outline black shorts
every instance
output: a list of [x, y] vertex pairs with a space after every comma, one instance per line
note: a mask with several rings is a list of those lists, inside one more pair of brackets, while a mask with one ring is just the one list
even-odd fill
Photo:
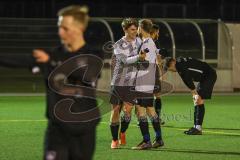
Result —
[[153, 93], [159, 93], [161, 90], [161, 84], [160, 77], [159, 68], [160, 67], [156, 66], [155, 82], [154, 90]]
[[130, 86], [111, 86], [110, 99], [110, 103], [114, 105], [120, 105], [124, 102], [129, 102], [127, 103], [135, 104], [135, 99], [134, 88], [136, 87]]
[[213, 88], [215, 83], [217, 79], [217, 75], [215, 71], [212, 71], [206, 78], [198, 83], [197, 87], [197, 91], [199, 95], [200, 95], [202, 99], [211, 99]]
[[67, 160], [71, 159], [84, 160], [92, 160], [94, 154], [96, 138], [96, 127], [90, 127], [90, 128], [86, 125], [87, 126], [81, 128], [81, 131], [77, 132], [78, 133], [72, 134], [73, 133], [67, 131], [65, 127], [57, 123], [49, 122], [48, 125], [45, 136], [44, 156], [44, 160]]
[[153, 96], [152, 98], [138, 98], [136, 103], [138, 104], [136, 105], [140, 105], [142, 107], [153, 107], [154, 100]]

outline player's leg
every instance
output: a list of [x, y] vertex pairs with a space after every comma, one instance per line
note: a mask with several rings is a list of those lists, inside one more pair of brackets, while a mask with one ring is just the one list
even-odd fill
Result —
[[111, 96], [110, 99], [110, 103], [112, 106], [112, 108], [110, 120], [110, 129], [112, 137], [111, 148], [114, 149], [118, 148], [119, 146], [118, 138], [120, 122], [120, 118], [121, 104], [122, 104], [115, 87], [112, 86]]
[[119, 131], [120, 117], [120, 111], [121, 105], [112, 105], [112, 108], [110, 122], [110, 128], [112, 137], [111, 148], [114, 149], [118, 148], [119, 147], [118, 138]]
[[201, 99], [197, 100], [198, 97], [196, 97], [193, 99], [194, 103], [194, 127], [190, 128], [189, 130], [184, 132], [185, 134], [192, 135], [201, 135], [202, 133], [202, 126], [204, 118], [205, 112], [205, 108], [204, 99], [211, 99], [211, 97], [214, 85], [216, 81], [217, 75], [216, 77], [216, 73], [212, 72], [214, 73], [206, 79], [206, 80], [199, 83], [197, 87], [197, 91], [200, 97], [199, 98]]
[[154, 107], [151, 105], [151, 101], [154, 101], [150, 99], [148, 99], [149, 103], [148, 101], [147, 113], [150, 119], [155, 132], [155, 139], [153, 143], [153, 148], [155, 148], [163, 146], [164, 144], [162, 137], [162, 134], [160, 122], [159, 118], [156, 112], [155, 111]]
[[197, 104], [195, 99], [198, 97], [195, 97], [193, 101], [194, 105], [194, 126], [188, 130], [183, 132], [188, 135], [202, 135], [202, 127], [203, 119], [205, 114], [205, 110], [204, 101], [203, 99], [197, 101], [199, 102]]
[[160, 120], [161, 125], [164, 125], [165, 123], [161, 118], [162, 104], [160, 93], [160, 92], [156, 93], [154, 95], [155, 98], [154, 101], [154, 106], [156, 113], [158, 116]]
[[121, 99], [123, 102], [124, 103], [122, 111], [123, 111], [123, 115], [121, 117], [121, 122], [120, 137], [120, 141], [119, 141], [121, 145], [125, 145], [126, 143], [126, 132], [129, 126], [131, 119], [131, 115], [133, 107], [135, 103], [134, 99], [135, 99], [134, 93], [132, 93], [132, 88], [135, 88], [132, 86], [125, 86], [123, 87], [122, 87], [119, 93], [120, 93]]
[[161, 86], [160, 75], [159, 68], [157, 65], [155, 75], [155, 80], [154, 91], [153, 91], [155, 98], [154, 104], [155, 110], [158, 116], [159, 117], [160, 117], [161, 109], [162, 106], [161, 101], [160, 94], [161, 90]]
[[160, 117], [162, 108], [161, 93], [161, 85], [160, 74], [159, 69], [160, 68], [156, 67], [156, 76], [155, 80], [154, 93], [153, 91], [155, 99], [154, 102], [154, 107], [157, 114], [160, 119], [160, 122], [162, 126], [164, 123]]
[[148, 121], [146, 112], [146, 108], [140, 105], [141, 103], [142, 105], [142, 99], [139, 99], [138, 102], [139, 105], [136, 106], [138, 115], [139, 126], [143, 139], [136, 147], [133, 147], [133, 149], [140, 149], [138, 150], [148, 149], [152, 147], [152, 144], [151, 143], [149, 130]]
[[92, 128], [84, 128], [83, 132], [76, 136], [74, 135], [70, 135], [71, 139], [70, 137], [69, 145], [70, 143], [69, 150], [70, 153], [69, 160], [92, 160], [93, 158], [94, 153], [95, 149], [96, 137], [96, 128], [94, 127]]
[[68, 160], [69, 153], [68, 152], [68, 141], [67, 137], [64, 133], [59, 127], [59, 126], [51, 122], [49, 122], [48, 125], [45, 135], [44, 155], [44, 160]]
[[156, 93], [153, 95], [155, 96], [154, 105], [155, 110], [158, 116], [159, 117], [160, 117], [162, 105], [161, 98], [160, 99], [160, 94]]
[[[134, 113], [138, 120], [139, 115], [138, 117], [138, 112], [136, 106], [134, 112]], [[137, 127], [139, 127], [139, 122], [137, 122]]]
[[[186, 134], [189, 135], [202, 135], [202, 127], [203, 119], [205, 114], [205, 110], [204, 101], [200, 95], [198, 97], [198, 95], [194, 97], [193, 96], [194, 112], [194, 126], [188, 130], [183, 132]], [[199, 87], [202, 86], [202, 83], [199, 83], [197, 88], [201, 88]]]
[[193, 98], [194, 108], [194, 126], [188, 130], [183, 132], [188, 135], [202, 135], [202, 127], [203, 119], [205, 114], [205, 110], [204, 101], [203, 99], [197, 101], [196, 99], [199, 97], [195, 97]]
[[123, 114], [121, 117], [121, 122], [120, 137], [120, 144], [122, 145], [126, 145], [126, 132], [129, 126], [131, 119], [131, 114], [133, 106], [133, 104], [126, 102], [124, 102], [123, 109], [122, 108]]

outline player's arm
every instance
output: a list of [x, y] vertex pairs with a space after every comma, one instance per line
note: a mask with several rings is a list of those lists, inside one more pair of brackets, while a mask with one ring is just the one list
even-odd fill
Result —
[[140, 58], [141, 60], [140, 55], [134, 55], [136, 56], [127, 57], [125, 60], [125, 64], [131, 64], [136, 63]]
[[146, 55], [149, 51], [147, 47], [146, 49], [140, 51], [139, 55], [138, 53], [139, 57], [139, 61], [144, 61], [146, 57]]
[[45, 51], [41, 49], [36, 49], [34, 50], [33, 51], [33, 56], [35, 59], [37, 63], [46, 63], [50, 61], [50, 57], [48, 53]]
[[192, 79], [191, 79], [189, 75], [189, 71], [187, 70], [183, 73], [179, 74], [183, 81], [191, 91], [191, 92], [193, 99], [194, 103], [198, 104], [197, 103], [201, 98], [198, 94], [197, 90], [196, 89]]
[[34, 49], [32, 55], [16, 55], [12, 56], [0, 55], [0, 65], [2, 66], [14, 68], [30, 68], [37, 65], [39, 63], [46, 63], [50, 61], [50, 57], [48, 53], [46, 51], [39, 49]]
[[163, 59], [161, 55], [159, 54], [159, 50], [161, 49], [158, 49], [154, 52], [156, 52], [156, 60], [157, 66], [159, 69], [159, 71], [163, 73], [162, 70], [163, 72], [163, 65], [162, 67], [163, 63]]
[[161, 56], [162, 55], [157, 54], [156, 61], [157, 61], [157, 65], [156, 68], [157, 66], [159, 70], [157, 71], [159, 71], [160, 79], [161, 80], [163, 80], [167, 78], [163, 76], [165, 75], [164, 74], [163, 63], [164, 62]]
[[139, 53], [140, 56], [141, 54], [142, 58], [143, 59], [139, 60], [139, 66], [140, 64], [139, 68], [142, 68], [139, 70], [143, 69], [144, 70], [148, 68], [149, 66], [150, 65], [148, 60], [145, 60], [147, 53], [151, 58], [151, 55], [153, 54], [149, 53], [151, 49], [152, 48], [154, 47], [149, 44], [150, 43], [144, 42]]
[[35, 59], [30, 55], [16, 55], [12, 56], [8, 55], [0, 55], [0, 66], [14, 68], [30, 68], [36, 64]]
[[135, 63], [139, 60], [146, 58], [144, 56], [146, 55], [141, 55], [141, 54], [133, 56], [131, 56], [129, 57], [123, 54], [121, 49], [117, 48], [115, 50], [114, 48], [114, 53], [117, 59], [118, 59], [124, 64], [131, 64]]
[[202, 100], [201, 96], [199, 95], [197, 91], [193, 81], [191, 77], [190, 76], [189, 71], [183, 64], [183, 62], [182, 62], [177, 65], [176, 66], [178, 72], [183, 81], [191, 91], [192, 97], [193, 97], [193, 101], [195, 105], [200, 104]]
[[165, 48], [159, 49], [157, 48], [155, 52], [156, 52], [157, 57], [156, 58], [157, 66], [159, 69], [159, 75], [161, 75], [160, 78], [160, 80], [162, 80], [166, 78], [167, 77], [163, 77], [164, 72], [163, 67], [164, 58], [168, 56], [168, 54]]
[[179, 74], [181, 78], [185, 84], [191, 91], [192, 93], [196, 93], [195, 91], [196, 89], [193, 81], [190, 75], [189, 70], [185, 66], [183, 62], [179, 62], [181, 63], [177, 63], [176, 66], [177, 71]]
[[193, 96], [198, 95], [197, 91], [195, 90], [197, 89], [193, 89], [192, 91], [191, 89], [191, 93]]

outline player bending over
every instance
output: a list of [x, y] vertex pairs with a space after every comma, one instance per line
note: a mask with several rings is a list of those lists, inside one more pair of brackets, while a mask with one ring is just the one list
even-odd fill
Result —
[[[164, 66], [164, 70], [166, 70], [174, 72], [178, 72], [178, 73], [183, 81], [186, 85], [191, 91], [193, 97], [194, 109], [194, 126], [188, 130], [183, 132], [186, 134], [189, 135], [202, 135], [202, 127], [205, 111], [204, 99], [211, 99], [211, 97], [214, 85], [216, 81], [217, 77], [216, 71], [205, 62], [200, 61], [190, 57], [180, 57], [176, 59], [169, 57], [168, 56], [165, 60]], [[195, 87], [194, 82], [199, 82], [197, 86], [198, 87]]]

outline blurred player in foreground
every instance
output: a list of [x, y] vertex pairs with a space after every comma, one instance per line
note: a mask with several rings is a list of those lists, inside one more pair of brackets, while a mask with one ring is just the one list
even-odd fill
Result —
[[18, 67], [31, 67], [38, 66], [43, 74], [46, 87], [46, 96], [47, 102], [46, 115], [48, 122], [45, 135], [44, 158], [46, 160], [92, 160], [95, 148], [96, 134], [96, 127], [100, 120], [100, 115], [95, 96], [96, 96], [96, 81], [100, 70], [96, 70], [96, 68], [101, 68], [102, 60], [98, 57], [102, 57], [98, 54], [87, 45], [84, 37], [84, 33], [88, 25], [89, 18], [88, 13], [88, 8], [74, 5], [63, 8], [58, 13], [58, 32], [62, 45], [49, 51], [39, 49], [33, 50], [33, 57], [20, 58], [14, 57], [10, 59], [1, 58], [0, 65]]

